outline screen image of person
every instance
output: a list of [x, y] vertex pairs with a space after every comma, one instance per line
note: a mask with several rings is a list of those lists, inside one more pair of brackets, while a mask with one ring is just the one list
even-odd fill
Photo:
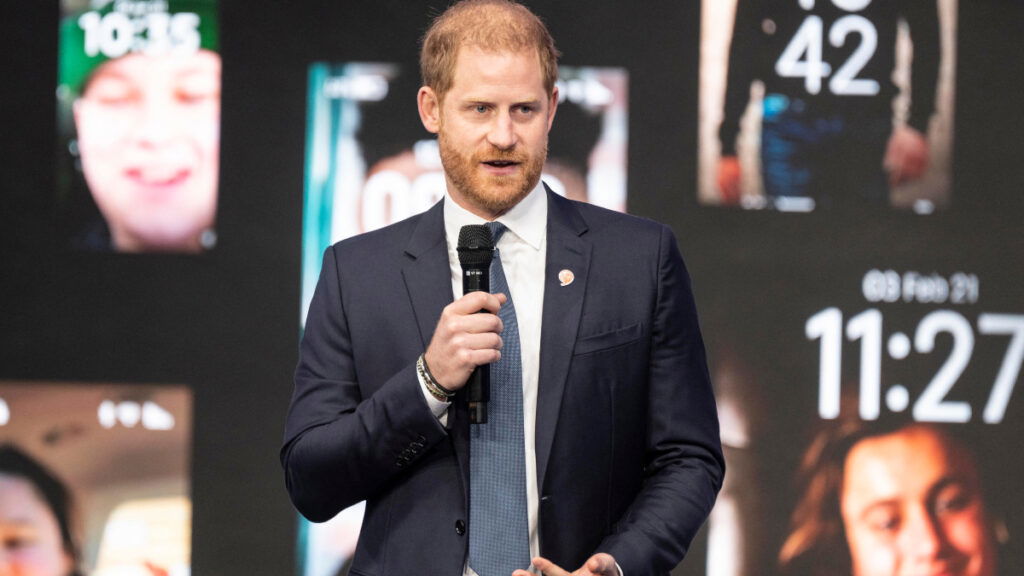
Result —
[[[281, 454], [289, 496], [298, 510], [311, 521], [326, 521], [357, 501], [367, 502], [350, 574], [524, 576], [531, 567], [549, 576], [568, 574], [635, 575], [668, 574], [681, 560], [714, 504], [724, 473], [716, 409], [688, 275], [671, 229], [655, 222], [563, 198], [549, 190], [539, 178], [557, 105], [557, 49], [543, 22], [525, 7], [505, 0], [468, 0], [455, 4], [433, 21], [422, 43], [418, 112], [426, 131], [437, 134], [446, 185], [445, 198], [418, 216], [329, 246], [307, 316]], [[491, 290], [464, 293], [457, 247], [464, 225], [490, 231], [496, 250], [488, 254]], [[466, 382], [480, 365], [489, 367], [491, 389], [485, 417], [471, 422]]]
[[1005, 539], [1006, 527], [987, 501], [979, 466], [968, 445], [935, 424], [908, 423], [875, 425], [847, 424], [820, 436], [806, 453], [803, 470], [808, 480], [806, 490], [794, 513], [792, 527], [779, 556], [785, 575], [848, 574], [855, 576], [899, 576], [917, 574], [940, 574], [954, 576], [993, 576], [998, 573], [999, 542]]
[[142, 1], [108, 3], [105, 7], [66, 17], [62, 27], [61, 60], [62, 92], [71, 103], [74, 138], [72, 149], [89, 195], [102, 218], [85, 225], [73, 242], [78, 246], [90, 250], [126, 252], [201, 252], [215, 243], [214, 227], [219, 167], [221, 58], [216, 51], [215, 4], [207, 0], [146, 0]]
[[[768, 208], [802, 211], [848, 205], [889, 206], [891, 188], [921, 178], [929, 164], [928, 123], [936, 107], [941, 38], [936, 0], [877, 1], [867, 0], [737, 0], [729, 57], [723, 118], [719, 131], [721, 151], [716, 178], [722, 204], [740, 204], [743, 175], [736, 145], [743, 114], [751, 98], [751, 84], [758, 79], [764, 86], [758, 160]], [[894, 80], [897, 58], [897, 34], [903, 24], [909, 30], [912, 46], [909, 111], [897, 122], [893, 102], [900, 90]]]
[[0, 573], [24, 576], [80, 576], [81, 572], [76, 568], [79, 554], [71, 529], [71, 502], [68, 490], [58, 478], [23, 452], [9, 444], [2, 444], [0, 448]]

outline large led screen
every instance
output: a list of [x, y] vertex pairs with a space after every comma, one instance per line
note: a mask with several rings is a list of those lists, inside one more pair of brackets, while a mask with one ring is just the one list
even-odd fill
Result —
[[217, 0], [62, 0], [61, 7], [58, 84], [58, 204], [67, 241], [72, 248], [91, 251], [197, 253], [211, 248], [216, 242], [215, 225], [219, 169], [221, 60], [218, 51]]
[[925, 213], [949, 207], [954, 201], [951, 185], [957, 0], [895, 2], [876, 0], [706, 0], [702, 3], [698, 198], [701, 204], [798, 212], [866, 206], [891, 207]]
[[0, 383], [0, 527], [5, 539], [5, 564], [17, 573], [80, 574], [90, 576], [187, 576], [191, 571], [191, 484], [192, 392], [186, 387], [175, 385], [141, 385], [4, 381]]
[[[1015, 487], [1024, 473], [1024, 460], [1014, 447], [1024, 430], [1019, 384], [1024, 355], [1024, 314], [1017, 295], [1018, 286], [989, 264], [950, 257], [944, 263], [921, 255], [912, 258], [918, 265], [893, 265], [894, 255], [814, 259], [788, 266], [781, 258], [753, 266], [764, 279], [770, 269], [778, 275], [756, 287], [758, 298], [711, 298], [702, 309], [729, 473], [710, 520], [707, 573], [715, 576], [849, 574], [900, 575], [899, 565], [946, 569], [935, 573], [994, 575], [1016, 573], [1024, 547], [1012, 535], [1021, 529], [1023, 503]], [[983, 566], [980, 572], [963, 571], [967, 565]]]

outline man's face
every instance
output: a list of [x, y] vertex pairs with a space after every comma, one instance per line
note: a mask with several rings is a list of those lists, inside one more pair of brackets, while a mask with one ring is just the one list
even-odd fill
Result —
[[0, 473], [0, 576], [14, 575], [23, 576], [63, 576], [70, 572], [72, 561], [63, 548], [60, 531], [56, 518], [28, 481], [20, 477]]
[[468, 210], [487, 219], [493, 219], [511, 209], [537, 185], [547, 152], [547, 136], [553, 120], [557, 101], [557, 89], [549, 96], [544, 87], [542, 70], [536, 51], [490, 52], [471, 46], [459, 49], [452, 86], [440, 102], [430, 87], [421, 88], [419, 98], [421, 117], [427, 129], [439, 135], [439, 146], [449, 191], [455, 201]]
[[995, 553], [993, 539], [980, 493], [978, 476], [974, 463], [963, 451], [935, 429], [916, 425], [888, 435], [863, 440], [852, 449], [846, 460], [841, 501], [841, 510], [853, 564], [853, 576], [993, 576], [995, 572]]
[[220, 85], [220, 57], [206, 50], [190, 54], [157, 56], [133, 54], [106, 63], [97, 69], [74, 109], [82, 165], [88, 187], [111, 230], [115, 248], [121, 251], [146, 251], [150, 250], [199, 251], [201, 234], [212, 227], [215, 214], [219, 151]]

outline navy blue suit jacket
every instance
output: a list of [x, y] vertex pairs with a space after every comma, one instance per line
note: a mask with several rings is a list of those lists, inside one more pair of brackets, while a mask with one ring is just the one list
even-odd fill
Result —
[[[539, 527], [541, 554], [572, 571], [597, 551], [612, 553], [627, 576], [667, 574], [679, 561], [712, 507], [724, 473], [715, 405], [687, 272], [670, 229], [657, 223], [564, 199], [548, 191], [549, 214], [536, 425], [537, 474], [540, 493]], [[347, 506], [366, 499], [366, 513], [352, 567], [352, 574], [460, 576], [467, 556], [469, 422], [465, 398], [456, 397], [445, 429], [429, 410], [415, 372], [415, 361], [428, 345], [442, 309], [453, 300], [441, 202], [428, 211], [389, 227], [342, 241], [328, 249], [307, 318], [281, 455], [288, 489], [295, 507], [311, 521], [326, 521]], [[576, 280], [560, 287], [558, 271], [571, 269]]]

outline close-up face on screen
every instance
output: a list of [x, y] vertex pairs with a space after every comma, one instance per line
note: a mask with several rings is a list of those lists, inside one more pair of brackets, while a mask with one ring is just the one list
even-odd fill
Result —
[[155, 0], [91, 2], [63, 0], [61, 25], [58, 106], [62, 190], [59, 202], [64, 207], [71, 246], [92, 251], [199, 253], [216, 244], [215, 220], [218, 194], [220, 131], [221, 59], [219, 53], [215, 0]]
[[186, 576], [191, 573], [191, 487], [192, 393], [186, 386], [50, 382], [0, 381], [0, 532], [5, 573], [32, 576]]

